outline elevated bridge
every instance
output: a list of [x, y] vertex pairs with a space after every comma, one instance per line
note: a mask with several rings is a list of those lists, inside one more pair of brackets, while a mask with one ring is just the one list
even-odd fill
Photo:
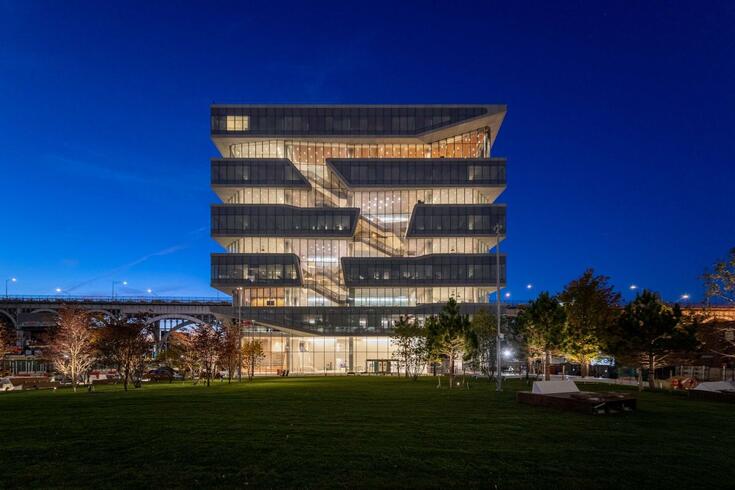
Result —
[[149, 297], [140, 297], [118, 296], [114, 297], [68, 296], [56, 296], [13, 296], [0, 298], [0, 320], [16, 330], [17, 337], [23, 347], [40, 340], [41, 335], [56, 324], [57, 315], [59, 310], [70, 307], [80, 308], [95, 313], [111, 316], [131, 315], [144, 313], [149, 316], [149, 322], [153, 327], [157, 343], [164, 344], [169, 332], [191, 325], [211, 322], [216, 320], [211, 308], [231, 305], [229, 298], [211, 298]]

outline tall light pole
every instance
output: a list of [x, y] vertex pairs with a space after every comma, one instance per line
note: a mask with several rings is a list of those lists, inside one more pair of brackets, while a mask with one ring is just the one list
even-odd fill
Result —
[[500, 280], [500, 223], [495, 224], [496, 242], [496, 324], [497, 328], [496, 347], [496, 362], [497, 366], [496, 385], [496, 391], [502, 391], [502, 372], [501, 327]]
[[239, 362], [238, 369], [238, 382], [241, 383], [242, 381], [242, 361], [243, 363], [242, 354], [242, 320], [241, 316], [242, 296], [242, 289], [240, 286], [237, 290], [238, 304], [238, 342], [239, 340], [238, 349]]
[[8, 286], [9, 282], [15, 283], [18, 280], [14, 277], [12, 277], [5, 280], [5, 297], [8, 298]]
[[114, 281], [113, 279], [112, 284], [112, 291], [111, 296], [113, 300], [115, 297], [115, 286], [118, 284], [120, 284], [124, 286], [127, 286], [128, 282], [124, 280], [122, 281]]

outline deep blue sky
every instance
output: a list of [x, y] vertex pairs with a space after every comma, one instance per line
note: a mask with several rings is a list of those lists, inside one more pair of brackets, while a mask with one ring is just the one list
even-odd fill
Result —
[[700, 272], [735, 244], [735, 2], [727, 2], [477, 2], [303, 2], [295, 3], [197, 2], [11, 2], [0, 0], [0, 176], [2, 183], [2, 226], [0, 236], [0, 279], [18, 276], [10, 291], [19, 294], [52, 294], [57, 286], [74, 294], [109, 294], [111, 279], [130, 281], [122, 294], [139, 294], [149, 287], [161, 295], [215, 295], [208, 285], [210, 252], [218, 249], [208, 237], [209, 205], [216, 199], [209, 189], [209, 158], [217, 155], [209, 135], [209, 103], [506, 103], [509, 111], [493, 152], [508, 159], [509, 186], [500, 201], [508, 203], [509, 221], [509, 287], [514, 299], [527, 299], [526, 283], [554, 291], [589, 266], [608, 275], [622, 289], [633, 283], [660, 291], [670, 300], [685, 292], [701, 297]]

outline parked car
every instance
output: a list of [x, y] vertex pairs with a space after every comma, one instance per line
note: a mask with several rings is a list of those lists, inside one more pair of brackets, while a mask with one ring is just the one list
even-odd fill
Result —
[[14, 386], [9, 377], [2, 377], [4, 378], [0, 378], [0, 392], [19, 390], [21, 390], [23, 386]]
[[166, 381], [171, 382], [175, 380], [182, 380], [183, 376], [171, 368], [167, 367], [160, 367], [155, 369], [147, 371], [143, 378], [155, 382], [162, 381]]

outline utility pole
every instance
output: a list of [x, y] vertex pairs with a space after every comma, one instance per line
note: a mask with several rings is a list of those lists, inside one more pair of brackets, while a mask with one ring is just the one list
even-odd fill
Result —
[[502, 391], [502, 356], [501, 339], [502, 335], [501, 330], [501, 310], [500, 297], [501, 293], [500, 286], [500, 223], [495, 224], [496, 242], [496, 324], [497, 328], [496, 347], [496, 363], [497, 367], [496, 382], [496, 391]]

